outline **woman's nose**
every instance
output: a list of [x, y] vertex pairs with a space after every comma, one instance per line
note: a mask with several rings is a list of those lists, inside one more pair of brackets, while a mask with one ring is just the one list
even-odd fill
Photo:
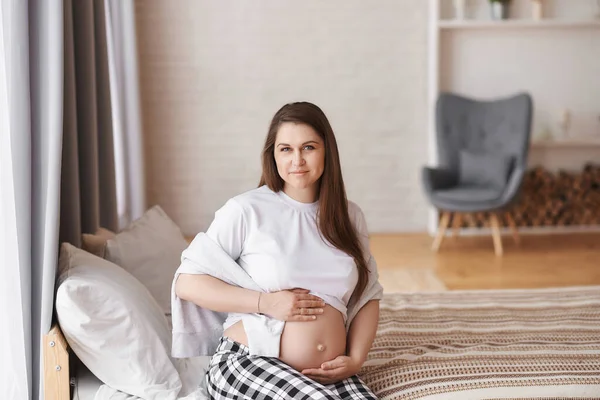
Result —
[[304, 164], [304, 160], [301, 152], [300, 151], [296, 151], [294, 154], [293, 159], [293, 165], [298, 166], [302, 165]]

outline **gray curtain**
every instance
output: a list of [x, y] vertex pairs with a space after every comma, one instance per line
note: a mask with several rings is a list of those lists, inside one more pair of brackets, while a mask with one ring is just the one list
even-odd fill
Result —
[[3, 268], [0, 290], [0, 312], [3, 316], [0, 332], [2, 363], [0, 374], [0, 399], [37, 399], [42, 397], [41, 383], [41, 336], [48, 331], [51, 322], [58, 243], [58, 221], [63, 102], [63, 41], [62, 0], [0, 0], [0, 206], [0, 264]]
[[110, 88], [108, 64], [105, 10], [105, 5], [103, 0], [88, 1], [64, 0], [64, 118], [61, 187], [61, 212], [60, 239], [80, 247], [81, 233], [93, 233], [100, 226], [114, 231], [118, 231], [118, 220], [115, 177], [115, 170]]
[[51, 328], [59, 242], [68, 241], [80, 246], [81, 232], [94, 232], [98, 226], [117, 230], [115, 175], [104, 0], [0, 0], [0, 265], [3, 269], [0, 281], [0, 349], [2, 356], [0, 367], [0, 399], [22, 400], [29, 399], [43, 399], [41, 337]]
[[119, 221], [119, 228], [123, 228], [133, 220], [142, 216], [146, 209], [144, 165], [139, 80], [139, 72], [137, 56], [137, 43], [135, 21], [135, 9], [133, 0], [107, 0], [105, 4], [106, 9], [109, 69], [110, 73], [113, 129], [113, 136], [115, 143], [115, 164], [117, 168], [116, 180]]

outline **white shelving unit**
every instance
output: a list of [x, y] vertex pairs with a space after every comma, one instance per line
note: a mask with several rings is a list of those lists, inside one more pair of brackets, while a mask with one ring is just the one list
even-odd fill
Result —
[[593, 138], [586, 138], [584, 139], [555, 140], [538, 140], [531, 142], [531, 148], [579, 148], [600, 147], [600, 138], [597, 139]]
[[504, 29], [527, 28], [537, 29], [560, 28], [600, 28], [600, 20], [538, 20], [540, 21], [523, 19], [521, 20], [489, 21], [484, 20], [480, 21], [468, 20], [442, 20], [438, 21], [438, 29]]
[[[527, 91], [533, 95], [535, 108], [531, 149], [534, 159], [549, 163], [575, 165], [580, 155], [600, 160], [600, 18], [596, 18], [600, 10], [596, 0], [559, 0], [545, 1], [544, 17], [538, 20], [532, 18], [532, 0], [512, 0], [509, 20], [491, 20], [488, 0], [465, 0], [470, 9], [465, 19], [454, 20], [453, 0], [429, 0], [428, 103], [429, 108], [428, 139], [429, 165], [438, 165], [435, 125], [435, 104], [440, 91], [450, 91], [475, 98], [497, 98], [521, 91]], [[569, 139], [543, 140], [536, 138], [536, 132], [549, 128], [554, 133], [559, 133], [558, 122], [565, 109], [569, 109], [573, 118]], [[436, 209], [430, 208], [429, 231], [432, 235], [437, 230], [438, 216]], [[558, 167], [549, 165], [551, 169]]]

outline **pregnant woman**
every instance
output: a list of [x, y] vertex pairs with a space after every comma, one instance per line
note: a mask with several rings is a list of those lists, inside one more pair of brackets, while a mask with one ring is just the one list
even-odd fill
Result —
[[[378, 323], [381, 286], [375, 280], [376, 294], [356, 312], [347, 329], [349, 303], [363, 295], [370, 276], [376, 276], [376, 265], [370, 254], [365, 219], [359, 207], [346, 199], [337, 146], [333, 131], [324, 113], [315, 105], [303, 102], [284, 105], [273, 117], [262, 153], [262, 177], [258, 188], [231, 198], [217, 213], [205, 235], [221, 247], [252, 279], [262, 290], [257, 291], [231, 285], [210, 275], [181, 274], [174, 285], [177, 297], [213, 311], [227, 313], [222, 336], [210, 363], [207, 375], [208, 391], [213, 399], [263, 398], [269, 399], [377, 399], [357, 375], [372, 344]], [[243, 315], [255, 313], [277, 321], [285, 321], [280, 336], [278, 357], [252, 355], [249, 346], [250, 326], [244, 326]]]

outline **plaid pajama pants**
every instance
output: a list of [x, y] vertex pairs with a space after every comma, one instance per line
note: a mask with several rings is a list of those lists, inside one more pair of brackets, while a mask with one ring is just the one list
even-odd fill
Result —
[[323, 385], [307, 377], [276, 358], [270, 357], [250, 356], [248, 347], [223, 336], [215, 353], [210, 361], [208, 372], [206, 376], [208, 391], [212, 399], [218, 400], [225, 399], [267, 399], [272, 400], [297, 399], [301, 400], [320, 399], [326, 400], [357, 399], [378, 399], [359, 377], [355, 375], [335, 384]]

